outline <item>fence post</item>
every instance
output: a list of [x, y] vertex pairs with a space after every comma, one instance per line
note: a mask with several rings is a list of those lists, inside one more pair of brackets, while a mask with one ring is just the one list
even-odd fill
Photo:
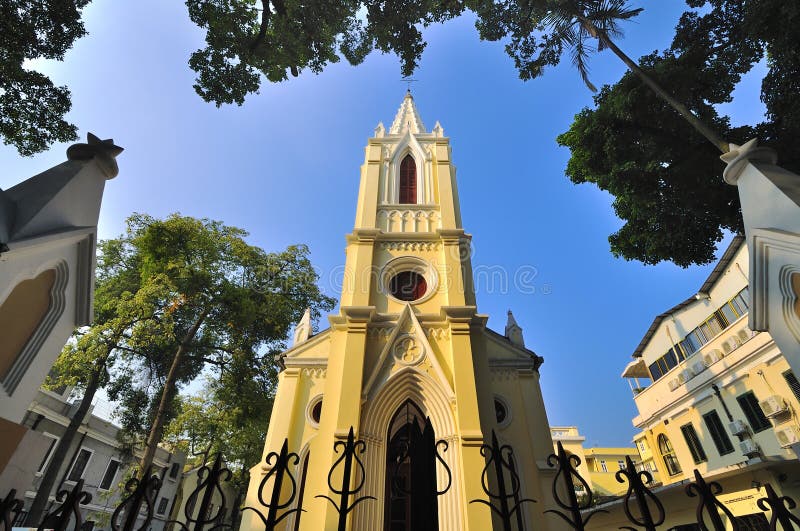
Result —
[[[111, 526], [114, 531], [133, 531], [143, 503], [145, 504], [146, 512], [144, 521], [137, 531], [142, 531], [148, 527], [153, 515], [155, 493], [161, 487], [161, 479], [157, 476], [152, 474], [152, 468], [148, 467], [141, 479], [131, 478], [125, 483], [125, 491], [131, 493], [123, 499], [111, 516]], [[118, 525], [118, 518], [123, 512], [125, 513], [123, 526]]]
[[766, 483], [765, 488], [767, 495], [765, 498], [760, 498], [757, 502], [758, 507], [765, 512], [771, 510], [770, 531], [776, 531], [778, 522], [784, 531], [790, 531], [795, 529], [794, 523], [800, 528], [800, 518], [789, 512], [796, 507], [796, 503], [790, 498], [786, 496], [778, 496], [770, 484]]
[[[578, 456], [566, 453], [561, 442], [557, 441], [557, 454], [551, 454], [547, 460], [550, 467], [557, 467], [556, 475], [553, 480], [552, 492], [554, 500], [559, 507], [569, 512], [570, 516], [561, 511], [551, 509], [543, 512], [557, 514], [577, 531], [584, 531], [586, 525], [592, 516], [600, 512], [607, 513], [608, 511], [602, 509], [589, 512], [586, 518], [582, 518], [581, 512], [591, 507], [593, 500], [593, 494], [587, 482], [578, 472], [576, 468], [582, 462]], [[577, 478], [588, 494], [585, 503], [580, 503], [577, 498], [573, 477]], [[567, 504], [558, 493], [558, 485], [559, 477], [562, 478], [563, 487], [568, 498]]]
[[[652, 482], [652, 475], [646, 471], [637, 471], [631, 457], [626, 455], [626, 469], [617, 471], [615, 475], [616, 479], [619, 483], [624, 483], [626, 477], [628, 484], [628, 488], [624, 498], [623, 509], [629, 521], [637, 526], [644, 527], [646, 531], [655, 531], [657, 527], [665, 521], [665, 513], [663, 505], [646, 485]], [[640, 519], [636, 518], [630, 510], [630, 499], [633, 494], [639, 509]], [[651, 498], [658, 512], [658, 517], [654, 519], [646, 497]], [[638, 531], [633, 527], [626, 526], [622, 528], [632, 531]]]
[[[494, 430], [492, 430], [492, 445], [483, 444], [480, 449], [481, 455], [488, 459], [481, 475], [481, 485], [483, 490], [490, 498], [498, 501], [499, 507], [490, 502], [478, 499], [471, 500], [470, 503], [482, 503], [486, 505], [501, 518], [504, 531], [512, 531], [512, 518], [515, 514], [518, 527], [518, 531], [522, 531], [521, 504], [528, 502], [536, 502], [531, 498], [519, 499], [520, 481], [517, 473], [514, 468], [513, 451], [509, 445], [500, 445]], [[494, 469], [498, 491], [496, 495], [490, 488], [488, 474], [490, 467]], [[510, 489], [506, 486], [506, 476], [504, 469], [508, 471], [511, 482]], [[513, 505], [509, 506], [509, 501], [513, 502]]]
[[55, 500], [61, 504], [51, 512], [47, 514], [39, 526], [38, 531], [48, 530], [61, 531], [65, 531], [72, 517], [75, 518], [75, 529], [77, 530], [81, 528], [83, 522], [80, 510], [80, 505], [89, 503], [92, 498], [90, 494], [83, 491], [84, 480], [80, 479], [74, 486], [71, 491], [63, 490], [58, 493]]
[[714, 481], [707, 483], [696, 468], [694, 471], [695, 482], [691, 483], [686, 486], [686, 492], [689, 497], [699, 497], [698, 506], [696, 511], [697, 523], [702, 529], [706, 529], [704, 522], [703, 514], [704, 510], [708, 515], [715, 531], [726, 531], [726, 527], [720, 515], [720, 510], [729, 519], [734, 531], [743, 531], [730, 510], [726, 507], [717, 499], [716, 495], [722, 492], [722, 488], [719, 483]]
[[7, 496], [0, 502], [0, 528], [4, 531], [11, 531], [13, 523], [17, 516], [24, 506], [24, 502], [20, 499], [16, 499], [16, 489], [11, 489]]
[[[357, 454], [364, 454], [367, 444], [362, 440], [355, 440], [354, 430], [351, 425], [346, 441], [335, 441], [333, 450], [338, 454], [341, 448], [342, 454], [333, 464], [328, 474], [328, 485], [331, 491], [340, 496], [338, 504], [327, 495], [319, 495], [315, 497], [327, 499], [332, 504], [339, 514], [338, 531], [346, 531], [347, 516], [357, 504], [368, 499], [377, 500], [372, 496], [362, 496], [350, 504], [350, 496], [358, 494], [365, 482], [366, 476], [364, 466]], [[343, 460], [344, 467], [340, 489], [334, 486], [332, 479], [334, 471]], [[351, 478], [354, 459], [356, 463], [358, 476], [355, 485], [351, 488]]]
[[[251, 507], [243, 507], [242, 512], [250, 510], [256, 513], [261, 519], [265, 526], [265, 531], [273, 531], [276, 525], [289, 515], [295, 512], [304, 510], [300, 507], [288, 510], [279, 516], [278, 512], [293, 503], [297, 490], [296, 482], [288, 467], [297, 465], [299, 458], [298, 454], [288, 452], [288, 439], [285, 439], [279, 453], [271, 452], [265, 457], [265, 463], [272, 466], [261, 482], [258, 491], [258, 502], [268, 510], [266, 517], [259, 509]], [[285, 502], [281, 503], [280, 499], [282, 487], [285, 476], [288, 476], [292, 490], [290, 496]], [[264, 490], [269, 479], [274, 477], [274, 481], [270, 501], [266, 502], [264, 498]]]

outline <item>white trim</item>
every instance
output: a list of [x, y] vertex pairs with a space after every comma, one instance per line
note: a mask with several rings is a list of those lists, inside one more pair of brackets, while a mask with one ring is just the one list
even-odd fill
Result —
[[96, 451], [85, 446], [81, 446], [79, 450], [76, 454], [70, 466], [64, 482], [74, 483], [78, 481], [70, 478], [75, 467], [77, 463], [78, 458], [83, 450], [89, 451], [89, 458], [87, 459], [82, 471], [79, 479], [84, 479], [87, 469], [90, 463], [95, 452]]
[[[315, 429], [319, 429], [319, 422], [313, 418], [313, 409], [317, 403], [322, 403], [324, 396], [323, 394], [319, 394], [314, 397], [309, 401], [305, 411], [306, 421], [308, 425]], [[324, 407], [324, 404], [321, 405]]]
[[1, 300], [5, 302], [9, 296], [21, 281], [33, 279], [39, 275], [51, 269], [55, 270], [55, 278], [49, 294], [49, 306], [37, 325], [32, 334], [16, 357], [0, 384], [0, 389], [5, 392], [7, 396], [12, 396], [14, 392], [52, 331], [60, 319], [66, 306], [66, 290], [69, 279], [69, 268], [65, 260], [61, 259], [54, 264], [48, 264], [41, 266], [24, 278], [18, 278], [8, 286]]
[[498, 394], [493, 394], [494, 401], [498, 402], [505, 408], [506, 414], [505, 419], [501, 422], [497, 422], [497, 419], [495, 418], [498, 428], [503, 429], [509, 426], [511, 422], [512, 418], [512, 410], [508, 402], [505, 398]]
[[[111, 457], [107, 466], [101, 477], [99, 484], [98, 482], [97, 491], [109, 491], [113, 485], [117, 475], [119, 472], [122, 464], [122, 460]], [[102, 484], [111, 465], [115, 460], [117, 463], [117, 468], [112, 476], [110, 484], [107, 488], [102, 487]]]
[[[435, 267], [427, 261], [415, 256], [400, 256], [388, 261], [381, 270], [380, 275], [380, 288], [381, 292], [391, 299], [401, 303], [419, 304], [428, 300], [438, 291], [438, 274]], [[405, 301], [395, 298], [390, 291], [390, 283], [392, 278], [398, 274], [405, 271], [409, 271], [417, 273], [424, 277], [426, 284], [426, 292], [421, 298], [411, 301]]]
[[42, 475], [47, 468], [49, 464], [61, 438], [60, 436], [51, 433], [44, 431], [46, 432], [41, 432], [41, 434], [51, 439], [55, 440], [55, 442], [49, 450], [36, 473], [37, 477]]

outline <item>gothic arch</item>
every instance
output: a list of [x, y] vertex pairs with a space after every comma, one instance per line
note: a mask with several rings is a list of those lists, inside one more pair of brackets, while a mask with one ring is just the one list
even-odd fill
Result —
[[399, 204], [399, 180], [401, 163], [409, 154], [414, 160], [416, 166], [417, 204], [430, 204], [431, 200], [430, 193], [430, 187], [425, 185], [429, 180], [430, 174], [428, 162], [429, 157], [424, 149], [413, 135], [408, 132], [395, 147], [390, 156], [390, 161], [387, 169], [389, 178], [385, 181], [388, 188], [383, 196], [388, 198], [389, 203]]
[[[448, 442], [449, 448], [443, 456], [452, 473], [452, 486], [445, 494], [439, 497], [439, 530], [463, 529], [463, 515], [460, 508], [461, 488], [460, 484], [461, 458], [453, 411], [445, 389], [429, 376], [413, 367], [406, 367], [393, 375], [365, 402], [362, 412], [360, 435], [367, 443], [367, 454], [364, 461], [374, 466], [367, 466], [367, 478], [363, 492], [369, 494], [382, 493], [385, 483], [385, 468], [378, 463], [384, 463], [389, 425], [397, 410], [408, 400], [414, 402], [426, 416], [430, 417], [437, 438]], [[354, 510], [354, 529], [381, 529], [383, 524], [383, 504], [363, 503]], [[437, 479], [440, 488], [444, 488], [446, 480], [441, 473]]]
[[66, 289], [69, 279], [69, 269], [67, 264], [63, 259], [55, 263], [50, 262], [41, 266], [34, 271], [29, 271], [25, 278], [18, 278], [8, 286], [0, 302], [1, 307], [14, 292], [15, 288], [27, 280], [35, 280], [45, 273], [52, 272], [54, 277], [49, 292], [49, 303], [47, 308], [41, 316], [31, 334], [22, 347], [14, 356], [13, 360], [0, 381], [0, 387], [8, 396], [12, 395], [65, 310], [66, 304]]

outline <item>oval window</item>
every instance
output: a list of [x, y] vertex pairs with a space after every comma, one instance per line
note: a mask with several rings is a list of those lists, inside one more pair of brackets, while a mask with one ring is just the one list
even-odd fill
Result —
[[423, 297], [427, 291], [427, 283], [423, 275], [414, 271], [402, 271], [391, 278], [389, 282], [389, 291], [392, 296], [399, 300], [408, 302], [417, 300]]

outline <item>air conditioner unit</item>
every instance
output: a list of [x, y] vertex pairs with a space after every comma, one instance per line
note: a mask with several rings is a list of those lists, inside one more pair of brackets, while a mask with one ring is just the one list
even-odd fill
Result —
[[710, 352], [704, 356], [704, 362], [707, 367], [713, 364], [718, 361], [722, 358], [722, 352], [716, 349]]
[[783, 398], [777, 395], [772, 395], [759, 402], [759, 404], [766, 417], [773, 417], [781, 414], [787, 411], [788, 407]]
[[677, 376], [678, 381], [682, 384], [685, 383], [693, 377], [694, 375], [690, 370], [686, 369], [680, 371]]
[[749, 457], [759, 455], [760, 451], [758, 447], [754, 441], [750, 439], [747, 439], [740, 441], [740, 449], [743, 454]]
[[724, 341], [726, 342], [723, 342], [722, 347], [723, 350], [726, 355], [730, 353], [733, 349], [729, 342], [728, 341]]
[[738, 419], [729, 423], [729, 429], [733, 435], [739, 435], [746, 434], [748, 430], [747, 425], [743, 420], [738, 420]]
[[790, 425], [775, 430], [776, 437], [780, 445], [785, 448], [797, 443], [800, 443], [800, 429], [794, 425]]
[[746, 342], [750, 339], [751, 335], [748, 329], [745, 328], [738, 331], [737, 334], [742, 344]]
[[677, 378], [674, 378], [669, 380], [667, 385], [670, 390], [671, 391], [675, 391], [681, 384]]
[[705, 363], [698, 361], [694, 363], [693, 363], [691, 367], [692, 372], [696, 375], [700, 374], [702, 372], [706, 369], [706, 367]]

